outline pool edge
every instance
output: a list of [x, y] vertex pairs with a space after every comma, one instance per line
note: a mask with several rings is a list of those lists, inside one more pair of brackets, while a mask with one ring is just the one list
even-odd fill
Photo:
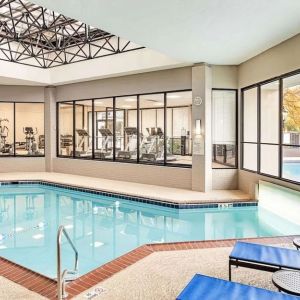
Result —
[[[255, 238], [233, 239], [198, 241], [178, 242], [170, 243], [146, 244], [139, 247], [101, 266], [78, 278], [67, 285], [67, 291], [70, 296], [66, 299], [71, 299], [114, 275], [130, 266], [154, 252], [187, 250], [198, 249], [211, 248], [232, 247], [237, 240], [249, 241], [263, 243], [272, 243], [276, 244], [285, 243], [291, 243], [296, 236], [290, 236], [265, 237]], [[17, 264], [0, 256], [0, 262], [1, 266], [0, 271], [0, 275], [36, 293], [49, 299], [56, 299], [56, 281]]]
[[180, 203], [168, 200], [158, 199], [147, 197], [137, 196], [124, 193], [120, 193], [112, 192], [107, 190], [94, 188], [82, 187], [75, 185], [61, 183], [49, 180], [35, 179], [31, 180], [0, 180], [0, 186], [12, 184], [20, 185], [33, 184], [38, 184], [69, 189], [70, 190], [84, 192], [94, 194], [102, 195], [108, 197], [117, 197], [121, 199], [137, 202], [151, 204], [166, 207], [178, 209], [215, 208], [229, 208], [234, 207], [257, 206], [259, 201], [255, 200], [243, 199], [236, 200], [230, 199], [226, 200], [222, 199], [222, 200], [219, 199], [215, 201], [206, 201], [202, 200], [197, 203], [195, 202], [188, 202]]

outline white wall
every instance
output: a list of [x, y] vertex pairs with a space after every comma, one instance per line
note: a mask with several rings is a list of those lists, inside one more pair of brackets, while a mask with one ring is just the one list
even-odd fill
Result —
[[8, 172], [41, 172], [45, 171], [45, 158], [43, 157], [28, 157], [24, 158], [20, 157], [10, 157], [4, 158], [0, 157], [0, 171], [1, 173]]
[[126, 181], [149, 184], [163, 186], [167, 186], [176, 188], [191, 189], [191, 169], [185, 168], [180, 168], [137, 164], [123, 163], [100, 161], [94, 161], [75, 159], [55, 158], [53, 162], [55, 172], [75, 174], [117, 180]]
[[239, 86], [240, 88], [286, 73], [296, 70], [300, 68], [300, 33], [292, 38], [264, 52], [241, 64], [238, 68], [238, 72]]
[[95, 98], [136, 94], [141, 93], [145, 93], [187, 89], [191, 89], [191, 82], [192, 74], [190, 66], [185, 68], [173, 69], [126, 76], [91, 81], [59, 86], [57, 88], [57, 101]]
[[44, 100], [44, 87], [30, 86], [16, 86], [10, 85], [6, 86], [4, 85], [0, 85], [0, 101], [5, 101], [26, 102], [43, 102]]
[[215, 65], [214, 65], [212, 67], [212, 87], [215, 88], [224, 88], [237, 89], [238, 87], [238, 67], [236, 66]]

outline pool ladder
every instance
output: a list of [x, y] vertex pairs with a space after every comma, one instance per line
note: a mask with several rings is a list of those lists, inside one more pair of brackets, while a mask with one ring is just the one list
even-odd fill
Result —
[[[57, 296], [58, 300], [66, 299], [68, 295], [65, 290], [66, 282], [68, 282], [76, 279], [78, 271], [78, 252], [74, 244], [70, 238], [68, 234], [63, 225], [61, 225], [58, 230], [57, 235]], [[74, 252], [75, 256], [75, 261], [74, 270], [71, 271], [66, 269], [62, 271], [61, 260], [61, 246], [62, 238], [63, 234], [65, 236], [70, 245]], [[69, 275], [69, 277], [66, 276]]]

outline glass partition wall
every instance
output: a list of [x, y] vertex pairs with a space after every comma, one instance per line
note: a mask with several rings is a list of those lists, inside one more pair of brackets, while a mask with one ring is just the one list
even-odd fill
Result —
[[213, 89], [212, 94], [212, 165], [214, 169], [237, 168], [237, 100], [238, 102], [237, 94], [237, 90], [233, 89]]
[[242, 89], [242, 132], [241, 147], [242, 169], [277, 178], [288, 181], [300, 183], [300, 75], [296, 73], [284, 75], [270, 81], [259, 83], [250, 87]]
[[94, 106], [94, 112], [89, 112], [89, 123], [94, 124], [93, 128], [91, 125], [90, 132], [91, 136], [94, 137], [93, 140], [94, 158], [104, 160], [113, 160], [114, 152], [113, 153], [114, 145], [113, 133], [114, 129], [114, 115], [113, 110], [114, 102], [113, 98], [108, 98], [104, 99], [99, 99], [93, 100]]
[[59, 157], [67, 157], [136, 163], [177, 166], [191, 166], [192, 162], [191, 114], [192, 100], [192, 94], [190, 90], [186, 91], [167, 92], [85, 100], [80, 100], [61, 102], [57, 103], [58, 137], [58, 146], [57, 153]]
[[66, 103], [61, 103], [58, 107], [58, 118], [59, 130], [58, 132], [59, 140], [57, 144], [58, 148], [58, 154], [61, 156], [71, 157], [73, 153], [74, 136], [73, 127], [73, 112], [74, 108], [73, 106], [73, 102], [64, 102]]
[[9, 156], [14, 155], [14, 103], [7, 103], [1, 102], [0, 105], [0, 156]]
[[283, 95], [282, 104], [282, 124], [283, 131], [282, 142], [282, 178], [293, 181], [300, 182], [300, 74], [299, 74], [282, 79], [282, 91]]
[[44, 156], [45, 145], [44, 124], [44, 103], [8, 102], [0, 102], [0, 156]]

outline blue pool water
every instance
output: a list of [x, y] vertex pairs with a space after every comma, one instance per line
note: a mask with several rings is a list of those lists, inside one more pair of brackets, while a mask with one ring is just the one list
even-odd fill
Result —
[[300, 162], [288, 162], [283, 164], [282, 175], [283, 173], [283, 178], [295, 181], [300, 182]]
[[[0, 186], [0, 255], [10, 260], [50, 277], [56, 277], [56, 236], [59, 225], [64, 225], [79, 251], [79, 273], [83, 274], [143, 244], [176, 241], [201, 240], [269, 236], [295, 234], [300, 232], [300, 227], [290, 223], [286, 220], [277, 217], [274, 224], [274, 217], [271, 213], [256, 206], [221, 209], [217, 208], [205, 209], [175, 209], [154, 205], [136, 202], [49, 186], [34, 184], [29, 185], [14, 185]], [[73, 263], [73, 253], [69, 245], [64, 240], [63, 247], [63, 266], [72, 269]]]

